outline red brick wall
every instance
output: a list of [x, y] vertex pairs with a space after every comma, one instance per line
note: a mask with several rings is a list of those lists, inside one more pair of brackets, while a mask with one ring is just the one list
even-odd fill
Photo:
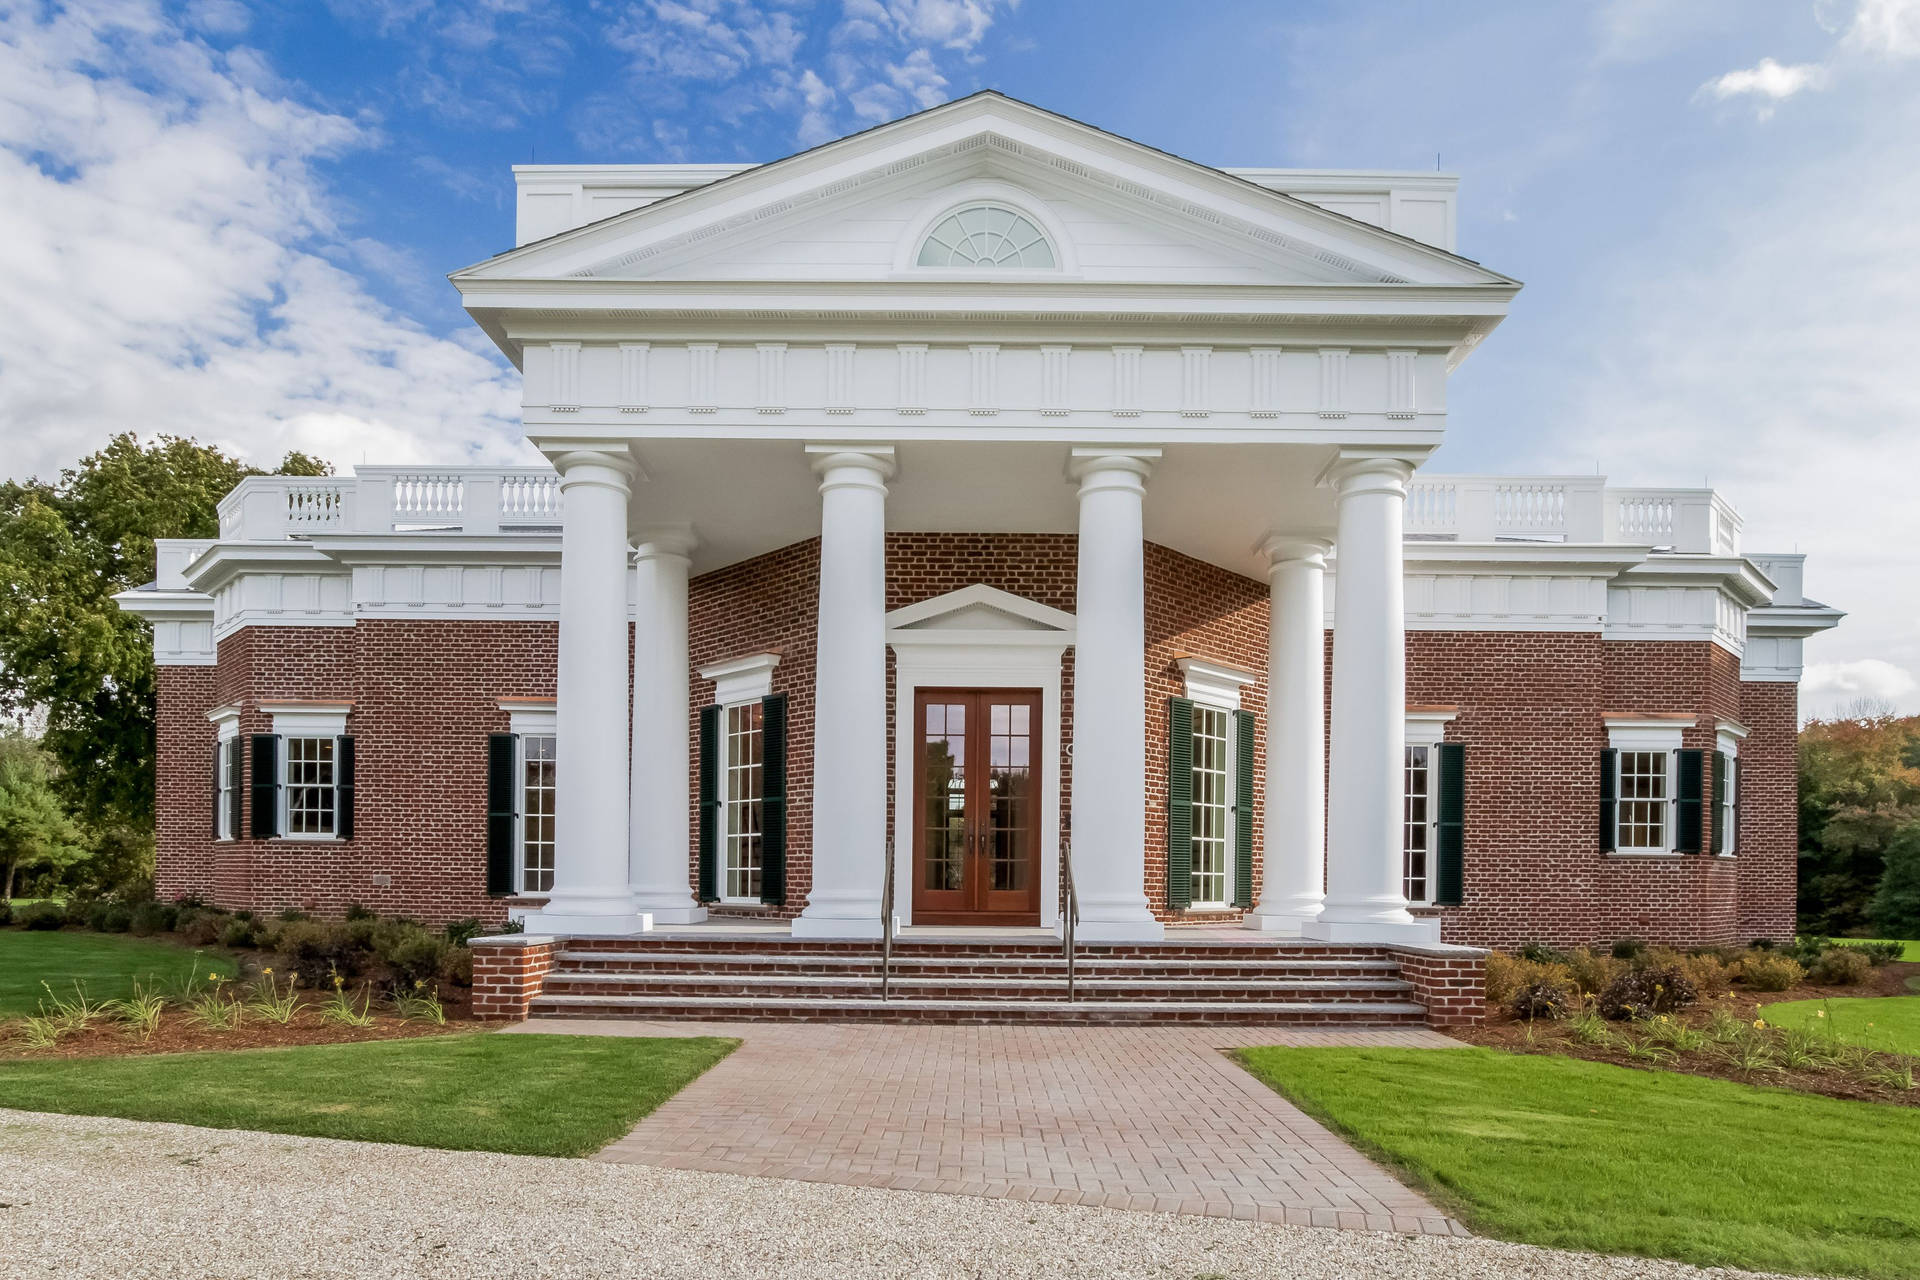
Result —
[[522, 937], [508, 936], [495, 939], [476, 939], [473, 945], [472, 1011], [475, 1018], [487, 1021], [525, 1020], [532, 1000], [540, 994], [545, 977], [552, 968], [560, 947], [552, 939], [534, 940]]
[[216, 668], [209, 666], [162, 666], [156, 667], [156, 895], [163, 900], [192, 895], [210, 899], [213, 895], [212, 776], [216, 733], [206, 714], [215, 707]]
[[1736, 942], [1764, 937], [1779, 940], [1791, 939], [1796, 926], [1798, 833], [1797, 684], [1745, 681], [1740, 687], [1741, 720], [1749, 733], [1738, 749], [1742, 777], [1735, 863], [1738, 876], [1739, 927]]

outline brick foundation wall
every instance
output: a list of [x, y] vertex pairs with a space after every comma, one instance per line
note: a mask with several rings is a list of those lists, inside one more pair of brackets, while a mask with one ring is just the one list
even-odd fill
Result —
[[545, 976], [553, 967], [560, 943], [552, 938], [507, 935], [473, 940], [471, 947], [473, 959], [472, 1008], [474, 1018], [485, 1021], [517, 1021], [526, 1019], [532, 1000], [540, 993]]
[[1402, 975], [1413, 987], [1414, 999], [1426, 1007], [1428, 1024], [1435, 1027], [1475, 1025], [1485, 1021], [1484, 981], [1485, 951], [1461, 947], [1400, 947], [1391, 949]]

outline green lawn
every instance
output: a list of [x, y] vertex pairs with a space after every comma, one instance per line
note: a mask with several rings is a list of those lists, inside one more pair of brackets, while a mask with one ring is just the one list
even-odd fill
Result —
[[46, 995], [43, 980], [62, 998], [72, 998], [77, 979], [91, 999], [120, 999], [130, 994], [135, 979], [146, 983], [182, 979], [199, 968], [201, 979], [216, 971], [231, 977], [238, 971], [234, 959], [224, 952], [208, 951], [194, 961], [195, 952], [169, 942], [123, 935], [70, 931], [33, 931], [0, 928], [0, 1018], [35, 1014]]
[[1783, 1002], [1763, 1006], [1760, 1012], [1765, 1019], [1780, 1026], [1829, 1028], [1843, 1040], [1877, 1049], [1920, 1055], [1920, 996], [1894, 997], [1853, 997]]
[[1920, 1198], [1905, 1171], [1920, 1167], [1920, 1110], [1823, 1098], [1679, 1074], [1480, 1049], [1428, 1050], [1254, 1048], [1239, 1055], [1254, 1073], [1371, 1153], [1406, 1172], [1412, 1182], [1481, 1233], [1536, 1244], [1777, 1271], [1893, 1278], [1920, 1277]]
[[0, 1062], [0, 1107], [425, 1146], [551, 1156], [585, 1156], [607, 1144], [735, 1048], [738, 1041], [715, 1038], [639, 1038], [469, 1033], [419, 1039], [258, 1050], [67, 1060]]

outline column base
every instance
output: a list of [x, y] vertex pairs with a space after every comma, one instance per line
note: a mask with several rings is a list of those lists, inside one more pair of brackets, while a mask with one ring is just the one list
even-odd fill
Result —
[[1165, 930], [1161, 922], [1151, 917], [1138, 920], [1094, 920], [1082, 919], [1075, 927], [1075, 943], [1156, 943], [1164, 940]]
[[881, 904], [876, 894], [872, 897], [823, 900], [816, 896], [810, 898], [808, 907], [792, 921], [792, 937], [799, 938], [878, 940], [883, 936]]
[[655, 924], [652, 913], [631, 912], [618, 914], [551, 913], [543, 909], [525, 914], [521, 919], [525, 933], [558, 936], [632, 937], [650, 932]]
[[665, 896], [653, 901], [644, 895], [636, 894], [635, 908], [641, 915], [650, 917], [654, 926], [691, 924], [705, 922], [708, 918], [708, 911], [704, 905], [681, 898]]
[[1242, 924], [1245, 929], [1282, 937], [1303, 937], [1305, 929], [1317, 921], [1318, 908], [1308, 913], [1284, 911], [1267, 912], [1256, 909], [1243, 917]]
[[1372, 920], [1316, 920], [1304, 925], [1299, 936], [1306, 939], [1340, 943], [1417, 944], [1439, 943], [1441, 936], [1439, 919], [1410, 918], [1404, 921]]

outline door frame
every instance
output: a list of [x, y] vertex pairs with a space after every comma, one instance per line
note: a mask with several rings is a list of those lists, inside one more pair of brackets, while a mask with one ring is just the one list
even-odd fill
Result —
[[1061, 707], [1063, 653], [1074, 645], [1074, 615], [985, 586], [974, 586], [899, 609], [887, 614], [887, 642], [896, 657], [892, 707], [894, 731], [893, 808], [896, 920], [912, 924], [914, 759], [917, 737], [914, 720], [915, 695], [922, 688], [1038, 690], [1041, 696], [1040, 879], [1040, 926], [1058, 929], [1062, 753]]

